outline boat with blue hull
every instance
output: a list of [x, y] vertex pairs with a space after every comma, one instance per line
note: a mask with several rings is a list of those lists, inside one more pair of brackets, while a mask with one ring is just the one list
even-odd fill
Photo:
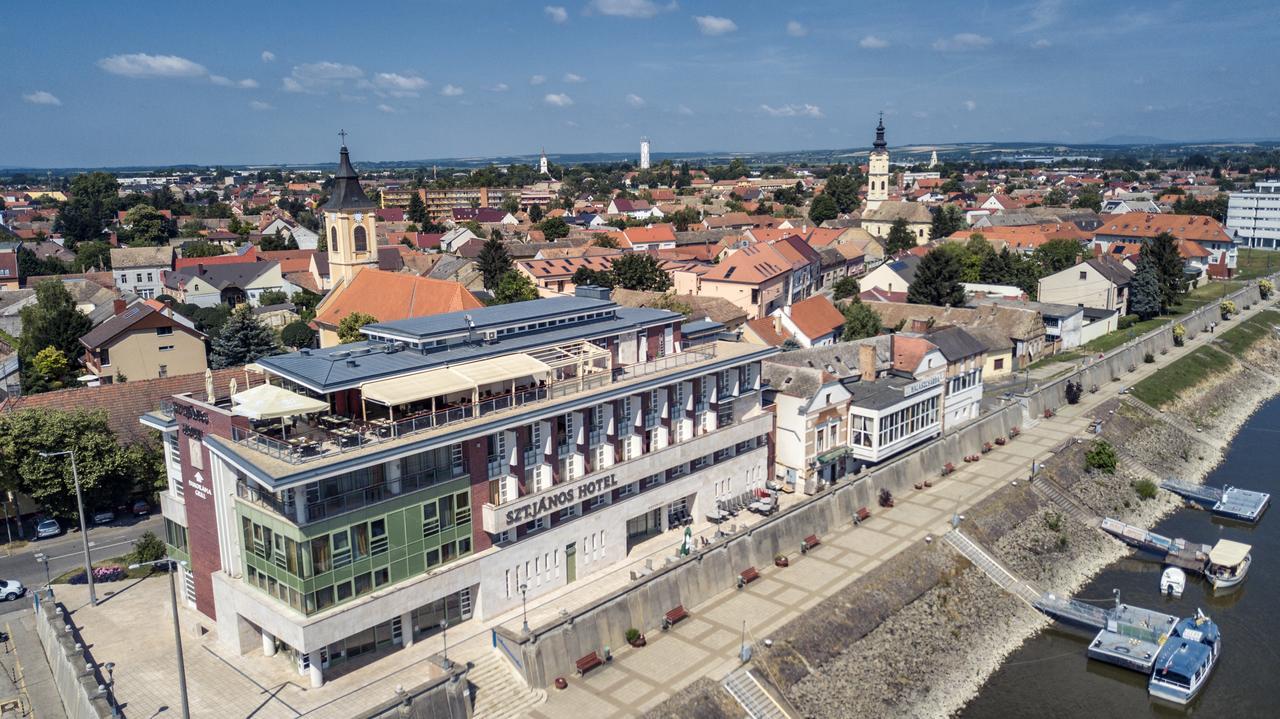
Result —
[[1179, 704], [1187, 704], [1195, 698], [1209, 678], [1221, 652], [1221, 636], [1217, 625], [1198, 610], [1195, 617], [1181, 619], [1164, 642], [1156, 658], [1148, 688], [1151, 695], [1159, 699]]

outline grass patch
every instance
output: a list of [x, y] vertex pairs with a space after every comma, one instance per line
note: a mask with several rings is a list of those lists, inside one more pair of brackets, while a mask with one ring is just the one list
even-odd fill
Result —
[[1164, 316], [1138, 322], [1128, 329], [1115, 331], [1094, 339], [1083, 346], [1091, 353], [1107, 352], [1119, 346], [1132, 339], [1136, 339], [1151, 331], [1168, 323], [1175, 318], [1171, 316]]
[[1217, 338], [1216, 343], [1229, 353], [1237, 356], [1241, 355], [1260, 339], [1273, 331], [1272, 326], [1280, 323], [1280, 312], [1273, 310], [1267, 310], [1257, 314], [1250, 318], [1225, 331]]
[[1040, 359], [1028, 366], [1028, 369], [1037, 369], [1059, 363], [1068, 363], [1076, 361], [1085, 356], [1082, 350], [1078, 349], [1073, 349]]
[[1250, 280], [1269, 275], [1280, 270], [1280, 255], [1273, 251], [1251, 248], [1238, 250], [1237, 266], [1235, 278], [1241, 280]]
[[1181, 299], [1178, 306], [1179, 314], [1187, 314], [1206, 305], [1221, 299], [1244, 286], [1244, 281], [1227, 280], [1207, 282], [1187, 292]]
[[1202, 346], [1135, 384], [1131, 391], [1134, 396], [1153, 407], [1160, 408], [1173, 401], [1186, 389], [1194, 386], [1211, 375], [1225, 371], [1234, 365], [1234, 360], [1227, 354], [1213, 347]]

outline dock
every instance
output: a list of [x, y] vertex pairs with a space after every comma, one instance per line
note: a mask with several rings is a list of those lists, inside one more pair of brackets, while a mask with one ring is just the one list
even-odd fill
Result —
[[1217, 515], [1246, 522], [1256, 523], [1269, 506], [1270, 494], [1237, 488], [1226, 484], [1221, 488], [1211, 487], [1170, 480], [1160, 482], [1162, 488], [1180, 496], [1189, 501], [1200, 505]]
[[1167, 564], [1200, 574], [1204, 573], [1211, 546], [1205, 544], [1195, 543], [1179, 538], [1169, 538], [1142, 528], [1109, 517], [1103, 519], [1100, 525], [1102, 530], [1139, 549], [1158, 555]]

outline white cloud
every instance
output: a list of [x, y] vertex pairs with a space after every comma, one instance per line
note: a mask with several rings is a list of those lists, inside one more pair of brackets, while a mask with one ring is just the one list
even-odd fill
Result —
[[544, 11], [553, 22], [559, 24], [565, 23], [568, 19], [568, 13], [565, 7], [561, 6], [544, 6]]
[[450, 84], [447, 84], [441, 89], [440, 94], [444, 96], [451, 97], [459, 96], [464, 94], [464, 88]]
[[548, 105], [556, 107], [565, 107], [573, 105], [574, 101], [567, 94], [561, 93], [549, 93], [544, 96], [544, 102]]
[[264, 50], [261, 54], [261, 60], [266, 63], [273, 62], [276, 58], [275, 54], [268, 50]]
[[773, 117], [805, 117], [817, 119], [823, 117], [820, 107], [807, 103], [801, 104], [790, 104], [778, 106], [771, 106], [767, 104], [760, 104], [759, 109], [766, 114]]
[[272, 105], [266, 102], [258, 100], [253, 100], [248, 103], [249, 108], [256, 111], [268, 111], [274, 109]]
[[380, 111], [386, 113], [392, 113], [396, 112], [395, 108], [389, 105], [384, 103], [385, 104], [379, 104], [375, 107]]
[[50, 92], [41, 90], [22, 95], [24, 101], [30, 104], [41, 105], [58, 106], [62, 105], [61, 100]]
[[1035, 40], [1030, 46], [1034, 49], [1044, 49], [1049, 47], [1053, 44], [1049, 40], [1042, 38]]
[[375, 74], [372, 83], [375, 88], [395, 97], [417, 97], [420, 90], [427, 88], [431, 84], [426, 80], [414, 74], [403, 75], [398, 73], [384, 73]]
[[574, 73], [566, 73], [562, 78], [564, 82], [569, 83], [580, 83], [585, 82], [586, 78], [582, 76], [578, 75]]
[[678, 4], [673, 1], [664, 6], [660, 6], [651, 0], [591, 0], [587, 7], [588, 10], [604, 15], [637, 19], [651, 18], [661, 12], [674, 10], [678, 8]]
[[201, 77], [207, 75], [208, 71], [203, 65], [182, 57], [170, 55], [152, 55], [144, 53], [114, 55], [100, 59], [96, 64], [103, 70], [112, 74], [135, 78]]
[[693, 110], [687, 106], [683, 104], [679, 104], [676, 109], [677, 114], [688, 116], [691, 116], [695, 114]]
[[536, 74], [531, 76], [529, 81], [531, 85], [540, 85], [546, 83], [546, 75]]
[[500, 82], [489, 88], [493, 92], [505, 92], [511, 88], [505, 83]]
[[631, 107], [639, 108], [646, 105], [646, 101], [641, 97], [635, 94], [626, 94], [625, 100]]
[[803, 24], [794, 20], [787, 22], [786, 29], [787, 34], [793, 37], [802, 37], [807, 35], [808, 30]]
[[235, 81], [220, 75], [210, 75], [209, 79], [212, 84], [225, 87], [236, 87], [246, 89], [253, 89], [259, 86], [258, 82], [251, 78]]
[[709, 16], [696, 16], [694, 19], [698, 26], [701, 33], [708, 36], [717, 36], [733, 32], [738, 29], [736, 24], [732, 19], [721, 17], [707, 15]]
[[283, 79], [283, 88], [289, 92], [298, 92], [317, 93], [338, 88], [348, 81], [364, 78], [364, 72], [356, 66], [326, 61], [297, 65], [292, 68], [290, 76]]
[[969, 111], [974, 111], [977, 107], [977, 102], [971, 99], [967, 99], [963, 103], [964, 108]]
[[874, 35], [865, 35], [859, 42], [859, 47], [866, 49], [880, 49], [887, 48], [890, 43], [886, 40]]
[[993, 39], [974, 33], [958, 33], [948, 38], [940, 38], [933, 43], [933, 49], [940, 51], [965, 51], [982, 49], [991, 45]]

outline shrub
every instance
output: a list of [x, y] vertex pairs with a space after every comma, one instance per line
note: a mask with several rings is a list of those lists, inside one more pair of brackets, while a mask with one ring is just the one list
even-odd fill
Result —
[[1187, 332], [1185, 326], [1180, 323], [1173, 327], [1172, 332], [1175, 346], [1183, 346], [1185, 341]]
[[1223, 300], [1220, 305], [1221, 315], [1222, 319], [1225, 320], [1229, 319], [1230, 315], [1235, 314], [1237, 309], [1233, 300]]
[[1146, 352], [1144, 355], [1144, 363], [1154, 363], [1155, 359], [1154, 354], [1150, 352]]
[[133, 543], [133, 550], [129, 556], [129, 562], [137, 564], [142, 564], [159, 560], [164, 558], [167, 552], [165, 544], [151, 531], [146, 531]]
[[638, 629], [633, 627], [626, 630], [625, 637], [626, 641], [629, 643], [635, 642], [639, 637], [641, 633]]
[[1082, 394], [1082, 385], [1078, 383], [1069, 380], [1066, 385], [1065, 390], [1065, 396], [1068, 404], [1074, 405], [1078, 403]]
[[1275, 289], [1274, 283], [1269, 279], [1264, 279], [1259, 281], [1258, 286], [1261, 298], [1265, 300], [1271, 296]]
[[1046, 512], [1044, 515], [1044, 520], [1047, 528], [1056, 532], [1060, 530], [1062, 525], [1062, 514], [1055, 512]]
[[1157, 486], [1151, 479], [1138, 479], [1134, 484], [1134, 488], [1139, 498], [1144, 500], [1155, 499], [1157, 492]]
[[1086, 466], [1090, 469], [1100, 470], [1109, 474], [1114, 474], [1117, 464], [1117, 455], [1115, 449], [1106, 440], [1096, 440], [1085, 454]]
[[1118, 329], [1122, 330], [1132, 328], [1139, 320], [1139, 316], [1132, 314], [1121, 316], [1118, 322]]

